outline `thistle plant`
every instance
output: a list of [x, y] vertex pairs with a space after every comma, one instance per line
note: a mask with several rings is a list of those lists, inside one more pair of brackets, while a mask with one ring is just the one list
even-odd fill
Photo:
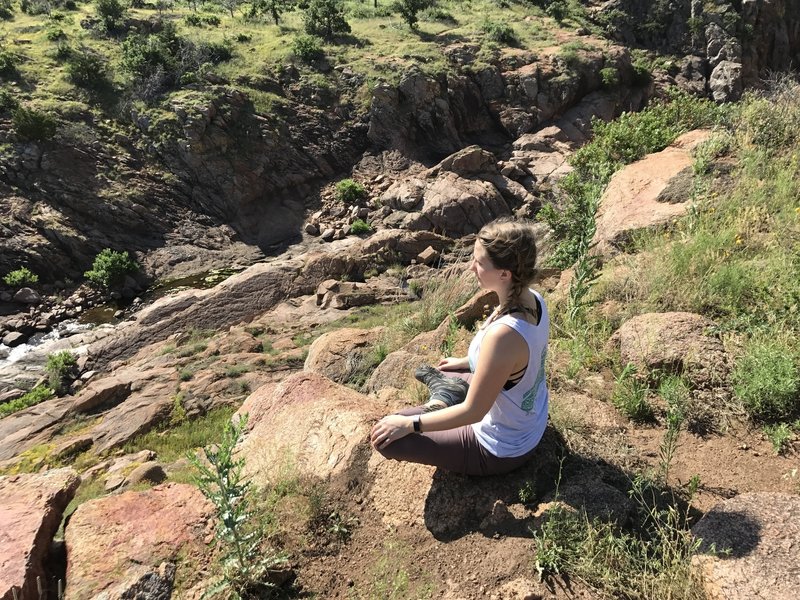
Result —
[[220, 442], [215, 446], [203, 447], [208, 465], [194, 455], [189, 455], [189, 459], [197, 471], [195, 480], [201, 491], [214, 505], [218, 519], [216, 538], [221, 552], [222, 582], [207, 592], [212, 596], [225, 591], [228, 598], [262, 597], [263, 592], [276, 587], [266, 579], [270, 570], [287, 560], [282, 555], [262, 552], [264, 533], [258, 526], [249, 502], [250, 481], [246, 480], [243, 474], [245, 459], [234, 457], [234, 450], [246, 426], [247, 414], [236, 422], [227, 424]]

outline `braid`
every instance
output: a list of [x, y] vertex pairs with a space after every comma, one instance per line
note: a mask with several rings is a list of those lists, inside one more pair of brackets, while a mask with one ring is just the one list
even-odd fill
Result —
[[526, 220], [503, 217], [484, 226], [478, 234], [478, 238], [485, 249], [494, 267], [509, 271], [512, 279], [509, 296], [504, 306], [499, 306], [498, 315], [520, 303], [520, 298], [536, 274], [536, 264], [537, 254], [534, 231], [531, 222]]

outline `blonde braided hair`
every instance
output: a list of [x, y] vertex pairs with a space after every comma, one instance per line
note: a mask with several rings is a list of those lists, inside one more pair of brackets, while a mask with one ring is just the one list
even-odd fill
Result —
[[497, 314], [502, 314], [520, 303], [521, 296], [536, 274], [537, 253], [533, 223], [528, 220], [509, 217], [502, 217], [485, 225], [478, 233], [478, 238], [495, 268], [510, 271], [512, 280], [509, 296], [504, 306], [499, 306]]

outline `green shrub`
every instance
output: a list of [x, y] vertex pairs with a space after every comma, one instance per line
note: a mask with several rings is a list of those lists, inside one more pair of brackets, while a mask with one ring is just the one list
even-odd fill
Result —
[[101, 253], [96, 256], [91, 270], [85, 272], [84, 275], [93, 285], [107, 289], [121, 285], [126, 275], [137, 272], [139, 268], [135, 261], [131, 259], [127, 251], [121, 252], [117, 252], [110, 249], [104, 249]]
[[45, 370], [50, 388], [58, 395], [64, 394], [75, 375], [75, 371], [77, 364], [75, 356], [68, 350], [64, 350], [53, 354], [48, 355]]
[[16, 288], [18, 287], [22, 287], [34, 284], [38, 282], [38, 276], [25, 267], [20, 268], [10, 272], [4, 276], [3, 280], [8, 286]]
[[51, 11], [51, 4], [49, 0], [20, 0], [20, 9], [23, 13], [34, 16], [34, 15], [47, 14]]
[[421, 11], [419, 15], [420, 20], [432, 22], [439, 22], [453, 25], [457, 25], [458, 22], [451, 12], [439, 6], [433, 5]]
[[332, 40], [335, 36], [351, 32], [351, 28], [345, 18], [343, 0], [310, 0], [308, 6], [305, 10], [304, 23], [305, 30], [308, 34], [322, 37], [323, 39]]
[[351, 224], [350, 229], [351, 233], [357, 235], [368, 233], [372, 231], [372, 228], [369, 223], [366, 222], [361, 219], [357, 219]]
[[19, 398], [5, 403], [0, 404], [0, 418], [40, 403], [53, 397], [53, 390], [45, 386], [39, 385], [34, 388]]
[[194, 27], [203, 27], [204, 22], [201, 16], [195, 13], [190, 13], [184, 17], [184, 21], [187, 26]]
[[16, 78], [18, 74], [17, 66], [19, 59], [17, 55], [5, 49], [0, 47], [0, 76], [7, 78]]
[[519, 44], [519, 40], [512, 26], [506, 23], [487, 20], [482, 23], [481, 28], [489, 40], [509, 46], [515, 46]]
[[20, 139], [27, 141], [44, 141], [52, 138], [55, 133], [57, 126], [56, 121], [51, 115], [33, 108], [28, 108], [21, 106], [13, 111], [12, 121], [16, 132]]
[[546, 7], [546, 14], [555, 20], [560, 24], [564, 21], [570, 12], [568, 4], [562, 0], [554, 0]]
[[347, 204], [355, 204], [365, 199], [367, 194], [365, 187], [361, 184], [349, 178], [337, 182], [336, 187], [336, 199]]
[[781, 423], [776, 425], [771, 425], [765, 426], [763, 430], [765, 435], [772, 445], [776, 455], [783, 455], [789, 447], [794, 436], [791, 429], [787, 423]]
[[736, 362], [731, 375], [734, 392], [752, 418], [761, 421], [775, 421], [788, 419], [800, 412], [800, 370], [798, 366], [798, 357], [791, 347], [777, 339], [756, 337], [748, 341], [743, 354]]
[[48, 29], [46, 33], [46, 38], [50, 41], [56, 42], [60, 40], [64, 40], [68, 37], [61, 27], [56, 26]]
[[12, 0], [0, 0], [0, 19], [7, 20], [13, 19], [13, 7]]
[[0, 89], [0, 112], [5, 112], [12, 111], [18, 107], [19, 103], [12, 93], [8, 90], [4, 89]]
[[110, 32], [115, 30], [121, 26], [125, 17], [126, 9], [120, 0], [96, 0], [96, 6], [97, 14], [106, 30]]
[[81, 48], [80, 50], [72, 51], [67, 61], [66, 68], [68, 78], [75, 85], [79, 87], [91, 90], [100, 90], [106, 88], [110, 85], [108, 78], [105, 60], [99, 55], [90, 49], [86, 48]]
[[636, 375], [636, 368], [628, 363], [617, 378], [612, 396], [612, 402], [619, 411], [633, 421], [642, 423], [652, 421], [654, 417], [653, 409], [647, 399], [648, 388]]
[[600, 70], [600, 75], [603, 86], [607, 88], [614, 88], [619, 85], [619, 74], [618, 70], [614, 67], [606, 67]]
[[324, 56], [321, 40], [318, 37], [309, 35], [298, 35], [292, 42], [292, 52], [297, 58], [305, 62], [312, 62], [321, 58]]

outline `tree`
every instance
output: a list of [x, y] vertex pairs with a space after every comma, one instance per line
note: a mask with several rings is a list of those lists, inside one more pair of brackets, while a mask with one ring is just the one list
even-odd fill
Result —
[[252, 0], [249, 16], [253, 17], [259, 14], [269, 14], [277, 26], [281, 17], [284, 13], [289, 11], [295, 7], [295, 0]]
[[404, 20], [412, 29], [416, 29], [418, 20], [416, 14], [420, 11], [433, 6], [433, 0], [398, 0], [397, 4], [397, 8]]
[[306, 32], [312, 35], [317, 35], [329, 40], [338, 34], [349, 33], [351, 29], [344, 15], [344, 7], [343, 0], [311, 0], [305, 14], [305, 28]]

